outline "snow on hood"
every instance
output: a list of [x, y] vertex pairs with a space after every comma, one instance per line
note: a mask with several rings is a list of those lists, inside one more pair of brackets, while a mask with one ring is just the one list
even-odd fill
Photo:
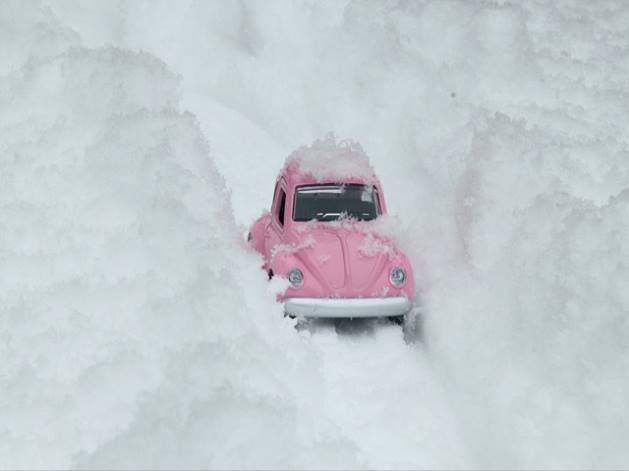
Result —
[[329, 231], [339, 231], [346, 234], [351, 233], [362, 234], [361, 242], [357, 247], [358, 254], [365, 257], [373, 257], [380, 254], [384, 254], [390, 259], [394, 259], [398, 252], [392, 232], [388, 234], [380, 229], [383, 225], [376, 225], [371, 221], [358, 221], [350, 219], [341, 219], [336, 221], [321, 222], [313, 220], [299, 225], [295, 230], [296, 241], [275, 245], [271, 252], [271, 258], [284, 254], [293, 254], [305, 249], [317, 247], [317, 236], [321, 233], [325, 233]]
[[305, 222], [301, 222], [294, 225], [294, 231], [298, 234], [306, 234], [318, 230], [341, 230], [351, 232], [357, 232], [365, 234], [381, 240], [387, 240], [396, 246], [399, 236], [404, 233], [401, 228], [401, 220], [396, 216], [387, 214], [378, 216], [376, 219], [365, 221], [343, 215], [336, 220], [326, 221], [319, 221], [315, 219]]
[[295, 242], [291, 243], [278, 244], [273, 247], [271, 253], [271, 258], [274, 258], [279, 255], [284, 254], [292, 254], [297, 252], [305, 248], [310, 248], [315, 247], [316, 241], [312, 234], [308, 234], [302, 238], [296, 243]]

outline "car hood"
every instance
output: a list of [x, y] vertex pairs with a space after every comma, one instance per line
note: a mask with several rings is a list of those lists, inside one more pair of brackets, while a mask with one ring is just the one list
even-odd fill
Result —
[[346, 296], [370, 296], [378, 281], [382, 279], [385, 271], [387, 280], [390, 267], [401, 255], [390, 239], [378, 233], [336, 228], [327, 228], [319, 226], [315, 228], [293, 233], [292, 254], [312, 277], [330, 294]]

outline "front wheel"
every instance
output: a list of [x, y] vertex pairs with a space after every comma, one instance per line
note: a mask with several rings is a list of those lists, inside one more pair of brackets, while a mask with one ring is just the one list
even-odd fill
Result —
[[403, 325], [405, 322], [405, 315], [401, 315], [397, 316], [389, 316], [387, 319], [392, 323], [398, 325]]

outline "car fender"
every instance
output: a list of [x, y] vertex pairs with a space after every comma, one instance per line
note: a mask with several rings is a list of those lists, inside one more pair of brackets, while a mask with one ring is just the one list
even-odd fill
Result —
[[266, 232], [270, 223], [271, 215], [269, 211], [265, 211], [253, 224], [248, 234], [248, 241], [255, 250], [266, 258], [265, 249], [265, 240]]

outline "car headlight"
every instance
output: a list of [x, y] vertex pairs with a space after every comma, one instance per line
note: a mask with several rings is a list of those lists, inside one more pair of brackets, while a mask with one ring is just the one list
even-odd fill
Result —
[[393, 285], [398, 286], [402, 285], [405, 282], [406, 278], [406, 273], [404, 269], [400, 267], [396, 267], [392, 269], [390, 276], [390, 280]]
[[288, 279], [292, 286], [296, 287], [300, 286], [303, 282], [303, 273], [298, 268], [294, 268], [288, 271]]

